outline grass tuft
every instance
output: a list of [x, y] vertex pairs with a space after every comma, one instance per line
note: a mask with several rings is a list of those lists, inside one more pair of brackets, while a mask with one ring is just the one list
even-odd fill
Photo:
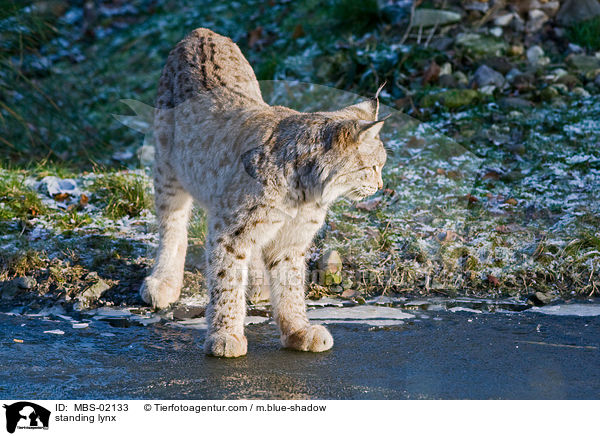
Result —
[[128, 173], [113, 172], [97, 178], [94, 183], [90, 188], [99, 203], [103, 205], [104, 209], [104, 215], [112, 219], [118, 219], [126, 216], [133, 217], [138, 216], [143, 210], [152, 208], [152, 199], [148, 192], [148, 184], [144, 177], [136, 174]]
[[569, 27], [567, 35], [569, 40], [574, 43], [591, 50], [600, 50], [600, 17], [596, 17], [591, 19], [581, 22]]

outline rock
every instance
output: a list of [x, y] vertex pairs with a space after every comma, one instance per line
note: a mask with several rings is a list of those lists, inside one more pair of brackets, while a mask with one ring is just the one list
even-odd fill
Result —
[[559, 23], [564, 26], [569, 26], [582, 21], [593, 18], [600, 15], [600, 5], [597, 0], [566, 0], [563, 4], [558, 13], [556, 18]]
[[47, 195], [53, 198], [60, 196], [66, 198], [80, 198], [81, 192], [78, 187], [76, 181], [72, 179], [62, 179], [55, 176], [47, 176], [42, 179], [38, 185], [38, 189], [46, 190]]
[[478, 11], [484, 13], [488, 11], [489, 9], [489, 5], [487, 1], [481, 1], [475, 0], [468, 3], [464, 4], [464, 9], [472, 11]]
[[523, 74], [521, 71], [515, 68], [513, 68], [506, 74], [505, 78], [512, 84], [515, 78], [515, 77], [520, 75]]
[[556, 89], [560, 94], [564, 94], [566, 95], [568, 93], [569, 89], [566, 85], [559, 83], [555, 83], [555, 84], [551, 86]]
[[177, 320], [181, 320], [201, 317], [205, 315], [205, 307], [199, 306], [184, 306], [180, 307], [176, 307], [173, 311], [173, 318]]
[[570, 89], [582, 83], [579, 80], [575, 75], [571, 74], [565, 74], [560, 76], [559, 76], [556, 81], [557, 83], [565, 85]]
[[548, 20], [549, 18], [544, 12], [538, 9], [533, 9], [529, 11], [527, 24], [526, 25], [526, 31], [529, 33], [533, 33], [539, 31]]
[[600, 74], [598, 74], [595, 79], [594, 82], [597, 86], [600, 86]]
[[467, 86], [468, 84], [468, 79], [466, 75], [463, 72], [459, 71], [458, 71], [453, 74], [453, 75], [457, 82], [459, 86]]
[[13, 280], [15, 284], [18, 288], [23, 289], [30, 289], [34, 288], [37, 284], [36, 280], [35, 279], [31, 277], [26, 276], [24, 277], [19, 277]]
[[462, 33], [456, 36], [455, 43], [456, 45], [462, 48], [469, 54], [477, 58], [487, 56], [499, 56], [506, 50], [507, 46], [505, 42], [492, 37], [488, 37], [475, 33]]
[[330, 250], [324, 254], [319, 261], [319, 268], [321, 275], [321, 284], [325, 286], [338, 285], [342, 283], [342, 259], [338, 252], [334, 250]]
[[489, 30], [489, 32], [490, 34], [498, 38], [499, 38], [503, 35], [503, 31], [501, 27], [494, 27]]
[[487, 85], [480, 88], [479, 87], [479, 92], [483, 95], [492, 95], [496, 90], [498, 88], [494, 85]]
[[415, 12], [412, 23], [413, 27], [431, 27], [436, 25], [440, 26], [455, 23], [461, 21], [461, 15], [455, 12], [445, 10], [433, 9], [420, 8], [415, 10]]
[[485, 65], [499, 72], [504, 75], [513, 69], [513, 64], [505, 57], [490, 57], [485, 60]]
[[441, 77], [441, 75], [451, 75], [452, 73], [452, 65], [448, 62], [446, 62], [441, 65], [439, 73]]
[[452, 89], [438, 93], [425, 95], [421, 101], [421, 106], [426, 107], [433, 107], [438, 103], [450, 109], [453, 109], [471, 104], [479, 98], [479, 94], [476, 90], [470, 89]]
[[599, 70], [600, 68], [600, 59], [594, 56], [583, 55], [579, 54], [572, 54], [567, 57], [567, 61], [570, 65], [579, 70], [585, 73], [585, 72]]
[[479, 67], [476, 71], [474, 75], [472, 83], [476, 84], [478, 88], [483, 88], [491, 85], [501, 89], [505, 82], [504, 76], [500, 73], [491, 68], [484, 64]]
[[524, 109], [533, 107], [535, 105], [530, 101], [522, 98], [516, 97], [504, 97], [499, 100], [499, 105], [504, 108], [511, 108]]
[[496, 17], [494, 20], [494, 25], [504, 27], [510, 24], [514, 17], [514, 13], [508, 13]]
[[20, 293], [22, 292], [22, 288], [20, 288], [16, 283], [14, 279], [9, 281], [5, 281], [0, 284], [0, 297], [3, 299], [12, 299]]
[[105, 291], [109, 289], [111, 286], [102, 279], [98, 279], [98, 281], [89, 287], [82, 293], [77, 297], [78, 302], [80, 303], [77, 310], [81, 310], [91, 303], [99, 299]]
[[550, 293], [536, 292], [527, 297], [527, 304], [534, 306], [542, 306], [546, 305], [550, 303], [557, 298]]
[[142, 145], [137, 151], [137, 155], [140, 160], [141, 166], [150, 166], [153, 164], [155, 155], [155, 147], [148, 145]]
[[552, 74], [556, 77], [554, 78], [558, 79], [568, 74], [569, 73], [565, 70], [561, 68], [558, 68], [554, 70], [553, 69]]
[[535, 78], [532, 74], [526, 73], [522, 73], [524, 74], [519, 74], [515, 76], [512, 83], [513, 87], [521, 92], [525, 92], [534, 89], [534, 84]]
[[527, 58], [531, 65], [546, 65], [549, 63], [549, 59], [544, 56], [544, 51], [539, 45], [534, 45], [527, 50]]
[[545, 101], [549, 101], [553, 99], [554, 98], [559, 96], [559, 92], [556, 88], [552, 86], [549, 86], [545, 88], [540, 92], [540, 97]]
[[519, 44], [516, 44], [512, 45], [508, 48], [507, 53], [512, 56], [520, 56], [524, 53], [524, 49], [523, 45]]
[[434, 40], [431, 44], [431, 47], [436, 50], [444, 52], [445, 51], [454, 43], [454, 38], [444, 36]]
[[569, 43], [568, 45], [568, 49], [569, 53], [573, 53], [580, 54], [585, 52], [586, 51], [582, 47], [578, 45], [573, 43]]
[[556, 0], [552, 1], [547, 1], [541, 2], [537, 5], [539, 9], [540, 9], [550, 17], [554, 17], [557, 13], [560, 7], [560, 2]]
[[574, 95], [575, 95], [582, 98], [588, 98], [592, 95], [590, 93], [583, 88], [581, 87], [574, 87], [572, 91]]
[[439, 86], [445, 88], [455, 88], [458, 84], [457, 80], [455, 79], [453, 75], [449, 74], [444, 74], [439, 76], [438, 82]]

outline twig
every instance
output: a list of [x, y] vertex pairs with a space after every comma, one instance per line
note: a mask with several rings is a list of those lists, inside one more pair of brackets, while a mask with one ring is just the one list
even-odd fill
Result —
[[404, 35], [400, 42], [402, 46], [406, 40], [407, 39], [411, 29], [412, 29], [412, 25], [413, 23], [417, 0], [413, 0], [411, 7], [411, 11], [410, 16], [409, 23]]

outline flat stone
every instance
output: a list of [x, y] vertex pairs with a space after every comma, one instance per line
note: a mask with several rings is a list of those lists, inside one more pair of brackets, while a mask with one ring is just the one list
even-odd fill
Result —
[[89, 287], [82, 293], [77, 297], [80, 302], [85, 303], [91, 302], [99, 299], [105, 291], [109, 289], [110, 285], [100, 278], [98, 281]]
[[499, 106], [506, 108], [513, 108], [524, 109], [533, 107], [534, 105], [532, 102], [522, 98], [516, 97], [504, 97], [499, 100]]
[[454, 12], [445, 10], [433, 9], [420, 8], [415, 10], [415, 12], [412, 23], [413, 27], [428, 27], [444, 25], [455, 23], [461, 21], [461, 14]]
[[573, 54], [567, 57], [568, 63], [575, 68], [583, 72], [594, 71], [600, 69], [600, 58], [593, 56], [584, 55], [580, 54]]
[[499, 56], [506, 50], [507, 44], [503, 41], [495, 38], [474, 33], [461, 33], [456, 37], [455, 44], [463, 49], [471, 55], [476, 57], [493, 56]]
[[494, 20], [494, 25], [503, 27], [509, 25], [511, 21], [512, 21], [514, 17], [514, 13], [508, 13], [496, 17]]

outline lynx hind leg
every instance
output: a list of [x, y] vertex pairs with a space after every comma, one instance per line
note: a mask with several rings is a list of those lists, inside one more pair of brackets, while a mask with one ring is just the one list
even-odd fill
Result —
[[140, 290], [141, 298], [152, 307], [161, 309], [178, 300], [182, 285], [186, 251], [187, 251], [187, 226], [192, 205], [192, 198], [181, 186], [177, 180], [171, 166], [157, 164], [155, 171], [155, 199], [159, 229], [159, 245], [152, 273], [145, 280]]
[[257, 249], [252, 252], [249, 265], [249, 283], [246, 294], [248, 302], [255, 304], [260, 302], [269, 301], [270, 297], [270, 289], [269, 278], [262, 254], [262, 250]]

